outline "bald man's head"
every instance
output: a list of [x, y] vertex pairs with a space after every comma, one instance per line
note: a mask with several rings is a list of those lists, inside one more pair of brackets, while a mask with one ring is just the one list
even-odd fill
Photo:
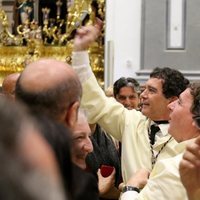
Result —
[[78, 79], [72, 68], [66, 63], [52, 59], [41, 59], [39, 60], [29, 64], [25, 69], [22, 74], [20, 78], [20, 83], [22, 86], [24, 90], [31, 92], [36, 93], [48, 90], [51, 88], [57, 87], [55, 86], [61, 84], [65, 81], [68, 81], [68, 79]]
[[34, 113], [41, 113], [49, 116], [57, 120], [61, 120], [66, 110], [75, 102], [79, 102], [82, 94], [82, 90], [80, 82], [77, 76], [71, 67], [67, 64], [63, 62], [52, 59], [41, 59], [28, 65], [25, 69], [21, 74], [19, 79], [16, 85], [16, 97], [28, 105]]
[[8, 97], [10, 98], [14, 98], [15, 95], [15, 91], [16, 83], [20, 75], [20, 73], [12, 73], [5, 77], [2, 83], [2, 93]]

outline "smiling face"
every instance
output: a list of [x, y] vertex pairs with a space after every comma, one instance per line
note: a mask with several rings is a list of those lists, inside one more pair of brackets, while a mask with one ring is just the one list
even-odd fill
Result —
[[180, 95], [179, 99], [169, 104], [168, 106], [171, 112], [170, 115], [170, 123], [168, 131], [178, 142], [181, 142], [190, 139], [199, 135], [198, 131], [199, 131], [197, 127], [194, 125], [194, 121], [192, 117], [193, 116], [190, 110], [193, 102], [193, 98], [190, 92], [190, 89], [188, 88]]
[[81, 168], [84, 169], [86, 168], [86, 163], [85, 161], [87, 154], [93, 151], [93, 147], [90, 139], [91, 131], [88, 123], [85, 117], [82, 113], [79, 112], [78, 119], [78, 121], [75, 127], [74, 128], [72, 138], [73, 136], [72, 154], [72, 159], [73, 163], [74, 163]]
[[151, 78], [146, 82], [145, 86], [145, 90], [141, 93], [140, 98], [141, 96], [141, 112], [146, 116], [152, 120], [168, 120], [169, 118], [169, 110], [167, 107], [167, 106], [172, 100], [171, 98], [167, 99], [163, 94], [162, 85], [163, 87], [163, 80], [161, 79], [155, 78]]
[[129, 109], [129, 110], [138, 108], [139, 100], [139, 96], [137, 92], [135, 92], [133, 88], [128, 86], [124, 86], [126, 87], [122, 87], [119, 91], [119, 92], [116, 96], [116, 100], [122, 104], [123, 104], [125, 108]]

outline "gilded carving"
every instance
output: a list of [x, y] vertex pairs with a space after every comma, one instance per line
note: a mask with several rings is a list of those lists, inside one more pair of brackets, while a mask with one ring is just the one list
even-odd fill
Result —
[[[60, 60], [69, 62], [71, 59], [72, 44], [75, 31], [81, 25], [94, 22], [96, 16], [100, 16], [104, 20], [105, 8], [105, 0], [74, 0], [67, 8], [67, 15], [65, 20], [60, 17], [62, 1], [58, 0], [56, 2], [57, 10], [55, 19], [49, 18], [50, 8], [46, 7], [42, 8], [43, 25], [39, 24], [34, 18], [33, 13], [33, 6], [25, 5], [26, 2], [33, 3], [35, 2], [31, 0], [20, 0], [20, 6], [25, 6], [24, 11], [26, 16], [23, 19], [21, 24], [16, 27], [16, 34], [11, 33], [9, 30], [10, 25], [5, 11], [0, 6], [0, 23], [2, 26], [2, 30], [0, 30], [0, 84], [5, 75], [15, 72], [19, 72], [23, 70], [27, 62], [31, 62], [41, 57], [53, 57]], [[102, 86], [104, 83], [104, 35], [103, 35], [89, 50], [93, 70]]]

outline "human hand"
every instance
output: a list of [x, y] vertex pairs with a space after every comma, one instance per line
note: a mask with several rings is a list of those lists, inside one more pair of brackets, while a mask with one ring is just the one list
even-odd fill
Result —
[[139, 170], [130, 178], [126, 184], [127, 185], [139, 188], [139, 189], [143, 188], [146, 184], [149, 177], [150, 173], [149, 171], [145, 169], [140, 169], [142, 170]]
[[111, 188], [114, 186], [115, 180], [115, 172], [116, 174], [115, 168], [113, 171], [110, 176], [106, 177], [103, 177], [101, 174], [101, 172], [99, 168], [97, 173], [98, 177], [98, 183], [100, 195], [102, 195], [108, 192], [110, 189]]
[[100, 19], [96, 18], [96, 20], [95, 25], [87, 25], [82, 27], [77, 30], [74, 40], [74, 51], [82, 51], [87, 50], [92, 43], [98, 38], [100, 34], [102, 29], [103, 23]]
[[181, 180], [186, 189], [188, 193], [188, 196], [194, 196], [197, 191], [200, 191], [200, 137], [197, 138], [187, 145], [186, 150], [180, 163], [179, 168], [179, 169]]

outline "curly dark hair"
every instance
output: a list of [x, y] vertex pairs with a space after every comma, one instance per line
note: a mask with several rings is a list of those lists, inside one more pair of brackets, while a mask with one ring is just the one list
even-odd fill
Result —
[[120, 89], [123, 87], [130, 87], [135, 91], [138, 93], [140, 93], [140, 86], [138, 82], [134, 79], [130, 77], [126, 78], [124, 77], [119, 78], [117, 81], [116, 80], [113, 86], [113, 91], [115, 99], [116, 97], [119, 93]]
[[183, 74], [179, 71], [168, 67], [161, 68], [157, 67], [150, 73], [150, 78], [154, 78], [163, 79], [163, 85], [162, 87], [164, 96], [167, 98], [174, 97], [172, 96], [177, 96], [177, 97], [186, 89], [189, 84], [189, 80], [185, 78]]

